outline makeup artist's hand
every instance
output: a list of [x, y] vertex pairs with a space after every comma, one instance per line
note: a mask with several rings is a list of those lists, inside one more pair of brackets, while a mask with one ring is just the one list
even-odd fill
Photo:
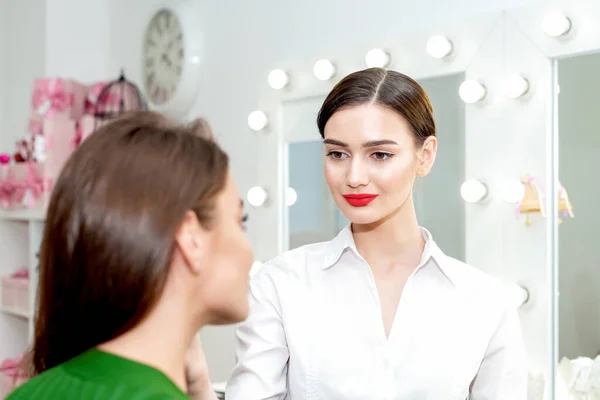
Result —
[[198, 335], [196, 334], [187, 350], [185, 364], [185, 368], [188, 396], [193, 400], [218, 400], [216, 394], [212, 388], [210, 380], [205, 356], [203, 352], [201, 343]]

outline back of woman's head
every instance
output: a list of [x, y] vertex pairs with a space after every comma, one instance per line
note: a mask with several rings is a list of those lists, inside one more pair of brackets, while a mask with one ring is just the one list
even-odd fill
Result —
[[136, 326], [151, 310], [158, 300], [165, 286], [174, 250], [174, 237], [188, 210], [194, 211], [203, 226], [210, 226], [215, 196], [225, 187], [228, 171], [228, 158], [213, 140], [209, 125], [202, 121], [179, 127], [155, 113], [143, 112], [126, 115], [102, 127], [84, 142], [70, 157], [55, 184], [49, 204], [41, 248], [37, 312], [33, 353], [33, 373], [37, 374], [68, 360], [93, 347], [116, 337]]
[[436, 131], [432, 106], [428, 96], [423, 88], [413, 79], [399, 72], [380, 68], [370, 68], [349, 74], [336, 84], [326, 98], [318, 114], [317, 123], [320, 134], [324, 137], [325, 127], [330, 118], [338, 111], [366, 104], [378, 105], [389, 109], [397, 113], [405, 119], [410, 125], [414, 141], [417, 146], [421, 146], [427, 137], [435, 135]]

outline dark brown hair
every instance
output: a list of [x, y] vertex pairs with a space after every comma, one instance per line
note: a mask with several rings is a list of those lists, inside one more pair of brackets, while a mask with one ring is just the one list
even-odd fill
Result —
[[32, 354], [32, 375], [38, 374], [70, 359], [133, 328], [150, 312], [162, 293], [168, 274], [174, 248], [174, 237], [188, 210], [195, 211], [201, 224], [209, 227], [213, 214], [214, 198], [224, 187], [228, 170], [228, 157], [213, 140], [209, 125], [201, 119], [186, 126], [178, 126], [156, 113], [140, 112], [126, 115], [104, 126], [83, 142], [66, 163], [54, 187], [49, 204], [40, 253], [40, 267], [34, 344]]
[[435, 136], [435, 124], [433, 116], [433, 110], [429, 98], [423, 88], [413, 79], [396, 71], [379, 68], [371, 68], [355, 72], [343, 78], [331, 91], [326, 98], [318, 114], [317, 123], [320, 134], [324, 137], [325, 126], [334, 113], [343, 109], [370, 103], [386, 107], [398, 113], [410, 124], [416, 145], [420, 147], [428, 136]]

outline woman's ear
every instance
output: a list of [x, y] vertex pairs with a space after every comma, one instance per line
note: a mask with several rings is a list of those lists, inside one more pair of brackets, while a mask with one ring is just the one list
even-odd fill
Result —
[[185, 216], [176, 234], [175, 240], [180, 253], [191, 272], [195, 274], [199, 273], [202, 265], [202, 259], [206, 250], [207, 232], [200, 224], [196, 215], [193, 211], [188, 211]]
[[419, 152], [419, 164], [417, 170], [417, 175], [421, 177], [428, 175], [432, 168], [434, 164], [436, 156], [437, 150], [437, 146], [438, 142], [436, 136], [429, 136], [424, 142]]

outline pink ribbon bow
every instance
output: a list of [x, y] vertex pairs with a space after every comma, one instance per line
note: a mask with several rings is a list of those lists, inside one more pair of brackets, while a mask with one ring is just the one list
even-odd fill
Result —
[[36, 81], [32, 101], [33, 107], [39, 115], [51, 119], [55, 116], [56, 113], [64, 111], [74, 103], [74, 94], [66, 92], [64, 80], [55, 78], [55, 79], [40, 80]]

